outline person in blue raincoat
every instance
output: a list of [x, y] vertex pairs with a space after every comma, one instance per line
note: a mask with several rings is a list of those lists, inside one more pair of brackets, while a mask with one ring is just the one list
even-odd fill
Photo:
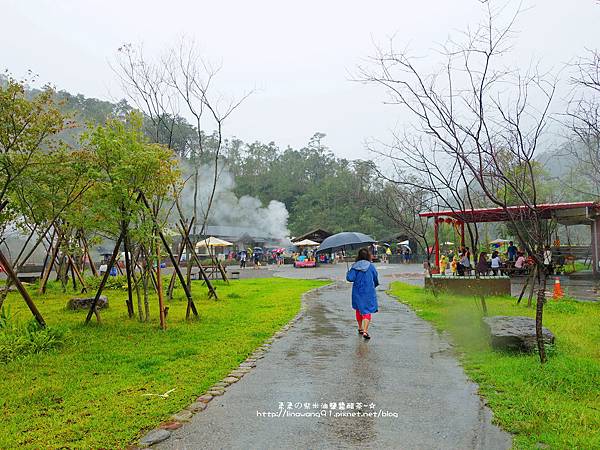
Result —
[[375, 289], [379, 284], [377, 271], [371, 261], [372, 257], [368, 249], [364, 248], [359, 250], [356, 261], [347, 273], [346, 280], [353, 283], [352, 294], [352, 306], [356, 313], [356, 319], [358, 323], [358, 333], [366, 339], [370, 339], [368, 332], [369, 324], [371, 320], [371, 314], [378, 311], [378, 303]]

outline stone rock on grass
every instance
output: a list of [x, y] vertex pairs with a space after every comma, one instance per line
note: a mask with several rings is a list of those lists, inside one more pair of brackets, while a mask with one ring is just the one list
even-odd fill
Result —
[[171, 432], [169, 430], [161, 429], [157, 429], [150, 432], [140, 440], [139, 444], [142, 446], [148, 447], [163, 441], [167, 439], [171, 436]]
[[181, 422], [175, 421], [171, 421], [161, 424], [160, 427], [161, 429], [170, 430], [170, 431], [175, 430], [179, 428], [183, 425]]
[[193, 403], [187, 407], [188, 410], [194, 413], [196, 413], [202, 411], [207, 408], [207, 403], [201, 402], [195, 402]]
[[192, 416], [191, 412], [187, 410], [183, 410], [171, 416], [171, 420], [178, 422], [187, 422], [187, 421], [191, 420]]
[[223, 379], [224, 382], [232, 384], [237, 382], [239, 379], [236, 377], [229, 376]]
[[[491, 344], [494, 349], [500, 349], [532, 352], [537, 346], [535, 331], [535, 319], [521, 316], [494, 316], [482, 318], [490, 334]], [[545, 344], [553, 344], [555, 339], [554, 334], [547, 328], [543, 326], [543, 338]]]
[[208, 394], [214, 396], [212, 397], [218, 396], [222, 396], [224, 393], [224, 391], [214, 390], [215, 391], [211, 390], [207, 392]]
[[211, 401], [213, 397], [213, 396], [209, 394], [205, 394], [203, 395], [198, 397], [197, 400], [198, 402], [207, 403]]
[[[93, 302], [94, 297], [84, 297], [80, 298], [76, 297], [70, 299], [67, 304], [67, 308], [71, 310], [85, 309], [89, 309], [89, 308]], [[96, 309], [102, 309], [108, 307], [108, 300], [106, 296], [101, 295], [96, 305]]]

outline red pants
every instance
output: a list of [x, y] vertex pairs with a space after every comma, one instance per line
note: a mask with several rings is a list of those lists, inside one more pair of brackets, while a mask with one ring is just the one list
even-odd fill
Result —
[[363, 319], [371, 320], [371, 315], [370, 313], [362, 315], [359, 310], [355, 310], [356, 314], [356, 319], [360, 327], [361, 324]]

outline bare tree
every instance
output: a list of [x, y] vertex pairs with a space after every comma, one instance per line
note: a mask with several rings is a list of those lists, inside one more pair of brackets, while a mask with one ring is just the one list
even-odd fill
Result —
[[573, 65], [574, 74], [571, 79], [574, 89], [573, 94], [569, 102], [566, 114], [569, 133], [567, 137], [567, 148], [577, 163], [575, 168], [577, 173], [577, 180], [572, 186], [575, 191], [598, 198], [600, 194], [600, 53], [596, 50], [590, 50], [585, 57], [578, 59]]
[[[225, 122], [251, 93], [244, 94], [240, 99], [225, 101], [213, 86], [215, 78], [221, 70], [221, 66], [214, 66], [200, 55], [194, 43], [182, 39], [179, 46], [171, 50], [163, 62], [163, 66], [168, 74], [169, 84], [179, 95], [189, 114], [194, 118], [197, 141], [190, 159], [194, 168], [193, 177], [193, 234], [197, 235], [196, 225], [200, 219], [198, 206], [202, 206], [202, 219], [200, 231], [200, 235], [204, 235], [214, 199], [219, 176], [222, 168], [219, 164], [224, 143], [223, 128]], [[198, 199], [199, 189], [199, 177], [200, 165], [210, 162], [211, 171], [211, 183], [206, 199]], [[203, 131], [204, 121], [215, 127], [215, 131], [210, 149], [206, 144], [206, 137]]]
[[[473, 31], [467, 31], [460, 42], [449, 41], [441, 49], [445, 59], [442, 69], [427, 73], [418, 68], [418, 60], [409, 56], [407, 52], [396, 52], [391, 45], [389, 50], [380, 50], [375, 58], [376, 69], [363, 69], [363, 80], [384, 86], [391, 95], [392, 102], [403, 107], [410, 117], [414, 129], [420, 134], [428, 136], [448, 158], [456, 163], [468, 182], [472, 178], [488, 201], [502, 209], [508, 222], [513, 224], [522, 245], [534, 260], [539, 280], [536, 309], [536, 331], [539, 356], [543, 364], [546, 360], [542, 331], [543, 308], [545, 301], [546, 274], [543, 249], [549, 238], [544, 211], [538, 191], [539, 167], [535, 157], [548, 117], [548, 111], [554, 95], [556, 80], [534, 66], [522, 73], [504, 64], [502, 58], [508, 54], [512, 44], [513, 28], [520, 9], [508, 15], [506, 9], [496, 7], [489, 1], [482, 4], [486, 19]], [[430, 167], [437, 165], [435, 160], [427, 160], [424, 164]]]
[[479, 230], [476, 224], [468, 221], [469, 212], [487, 205], [482, 196], [472, 190], [476, 184], [475, 179], [465, 170], [463, 162], [456, 158], [450, 157], [438, 142], [427, 137], [419, 136], [413, 136], [407, 133], [394, 134], [394, 140], [392, 145], [380, 147], [371, 146], [371, 151], [387, 162], [386, 166], [392, 166], [392, 174], [387, 174], [380, 171], [380, 176], [390, 182], [397, 183], [410, 187], [418, 192], [428, 192], [428, 197], [422, 205], [422, 212], [431, 212], [443, 210], [452, 212], [455, 217], [464, 224], [470, 247], [476, 261], [479, 244]]
[[430, 261], [430, 251], [429, 220], [425, 217], [420, 216], [418, 212], [429, 211], [435, 200], [427, 190], [413, 186], [406, 182], [399, 179], [392, 180], [380, 172], [379, 177], [384, 181], [381, 187], [373, 196], [373, 202], [376, 207], [397, 226], [398, 230], [416, 243], [420, 251], [425, 255], [428, 262]]

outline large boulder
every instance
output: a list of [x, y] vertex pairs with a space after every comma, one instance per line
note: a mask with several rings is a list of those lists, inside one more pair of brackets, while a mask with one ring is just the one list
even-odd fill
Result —
[[[530, 352], [534, 350], [537, 346], [535, 327], [535, 319], [521, 316], [491, 316], [483, 319], [489, 330], [491, 340], [491, 344], [494, 349], [504, 349]], [[543, 338], [545, 344], [553, 344], [555, 339], [554, 334], [547, 328], [543, 326]]]
[[[72, 310], [85, 309], [89, 309], [92, 303], [93, 303], [94, 297], [86, 297], [82, 298], [72, 298], [67, 302], [67, 308]], [[96, 307], [97, 310], [102, 309], [108, 307], [108, 300], [106, 296], [101, 295], [98, 300]]]

